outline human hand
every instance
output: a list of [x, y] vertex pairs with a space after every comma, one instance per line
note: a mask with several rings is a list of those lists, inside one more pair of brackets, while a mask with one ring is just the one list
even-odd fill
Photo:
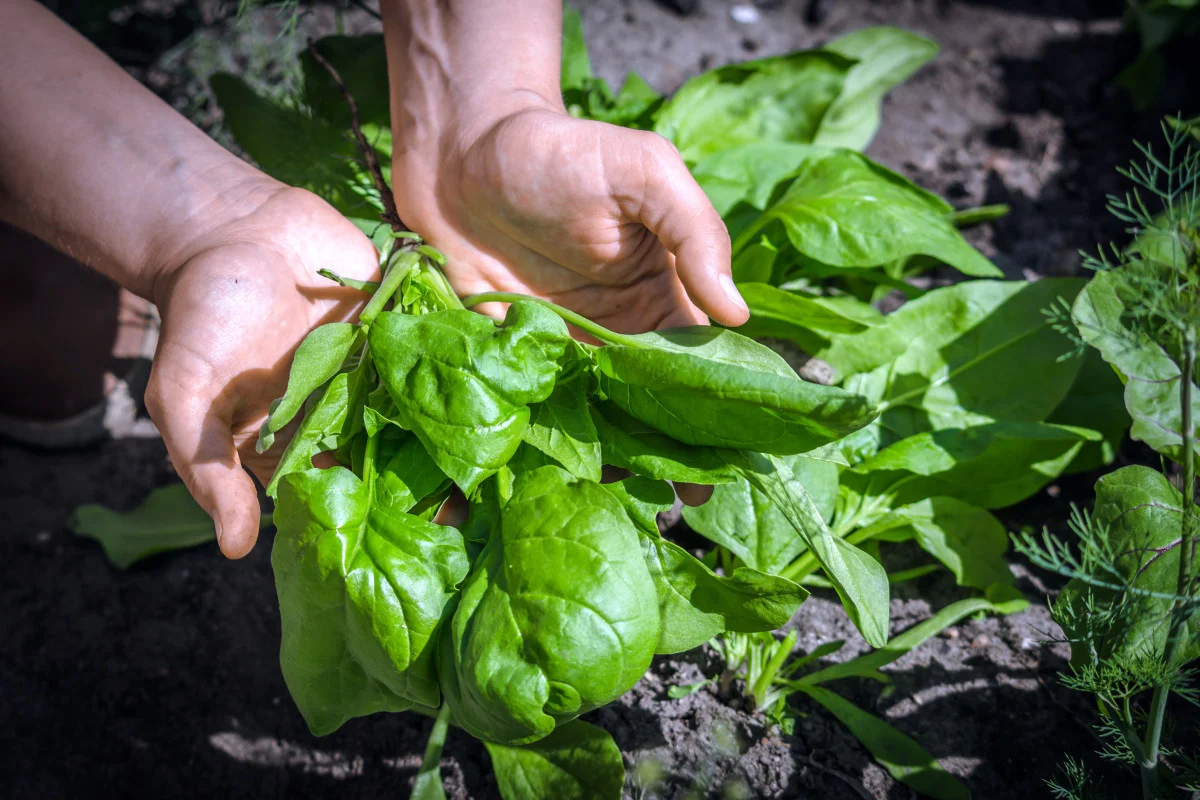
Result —
[[749, 315], [730, 277], [730, 241], [723, 222], [670, 143], [658, 135], [570, 117], [554, 102], [535, 102], [490, 121], [487, 114], [426, 145], [397, 150], [393, 166], [394, 192], [401, 219], [448, 255], [447, 276], [461, 295], [498, 291], [522, 292], [551, 300], [620, 332], [640, 332], [665, 327], [707, 323], [707, 317], [728, 325], [742, 324]]
[[316, 275], [324, 267], [352, 278], [370, 279], [379, 273], [373, 244], [351, 223], [315, 195], [301, 189], [287, 188], [259, 175], [257, 185], [243, 191], [246, 201], [214, 221], [202, 219], [180, 227], [200, 229], [200, 234], [162, 254], [152, 293], [164, 321], [146, 395], [147, 409], [160, 430], [173, 463], [195, 500], [213, 516], [221, 551], [230, 558], [244, 557], [256, 542], [260, 517], [255, 485], [241, 467], [246, 466], [264, 483], [269, 480], [286, 438], [262, 456], [255, 452], [256, 437], [272, 400], [284, 394], [293, 351], [308, 332], [322, 323], [350, 318], [361, 305], [362, 294], [335, 285]]

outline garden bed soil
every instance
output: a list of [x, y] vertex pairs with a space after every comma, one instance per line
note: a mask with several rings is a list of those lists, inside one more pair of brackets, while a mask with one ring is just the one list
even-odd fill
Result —
[[[279, 618], [269, 561], [270, 532], [244, 561], [226, 562], [210, 546], [158, 557], [124, 573], [111, 567], [93, 542], [77, 539], [65, 527], [72, 508], [91, 501], [125, 509], [174, 477], [159, 440], [122, 438], [84, 450], [52, 453], [0, 443], [0, 713], [7, 739], [0, 765], [0, 796], [13, 798], [190, 797], [263, 798], [404, 797], [418, 767], [430, 722], [414, 715], [381, 715], [352, 721], [330, 737], [312, 738], [287, 694], [278, 665]], [[631, 68], [666, 92], [705, 67], [814, 45], [860, 25], [892, 24], [930, 35], [943, 46], [938, 61], [889, 96], [871, 156], [962, 206], [1004, 202], [1014, 207], [1009, 218], [971, 231], [970, 238], [1012, 278], [1078, 273], [1077, 250], [1121, 233], [1103, 208], [1105, 193], [1123, 188], [1112, 168], [1134, 155], [1130, 139], [1156, 135], [1156, 114], [1135, 115], [1111, 79], [1134, 55], [1137, 42], [1120, 32], [1119, 2], [917, 0], [761, 3], [756, 23], [736, 23], [724, 2], [701, 0], [695, 12], [682, 16], [656, 4], [603, 0], [584, 7], [584, 24], [597, 70], [615, 84]], [[964, 621], [889, 667], [891, 688], [854, 680], [833, 687], [918, 740], [982, 800], [1048, 796], [1043, 782], [1065, 755], [1093, 753], [1086, 699], [1058, 686], [1056, 676], [1068, 657], [1044, 604], [1054, 580], [1012, 559], [1031, 607], [1018, 615]], [[715, 673], [714, 656], [705, 649], [657, 659], [647, 677], [621, 700], [586, 717], [611, 732], [625, 755], [634, 797], [910, 798], [913, 792], [891, 778], [831, 716], [803, 700], [794, 735], [783, 736], [707, 688], [678, 701], [667, 699], [667, 688]], [[202, 69], [195, 54], [240, 48], [260, 34], [195, 15], [188, 40], [163, 58], [129, 65], [171, 100], [205, 121], [205, 99], [180, 90], [196, 84], [178, 77]], [[448, 792], [454, 798], [498, 796], [483, 747], [452, 733], [442, 764]], [[831, 638], [848, 640], [838, 660], [866, 648], [835, 601], [817, 592], [791, 621], [804, 652]], [[1010, 527], [1060, 525], [1072, 500], [1087, 502], [1095, 475], [1067, 478], [1003, 516]], [[893, 632], [905, 629], [962, 595], [944, 572], [896, 587], [892, 607]], [[1164, 109], [1198, 110], [1177, 79], [1164, 94]], [[310, 32], [332, 31], [332, 14], [318, 9], [302, 22]], [[350, 30], [370, 29], [370, 18], [354, 13], [343, 20]]]

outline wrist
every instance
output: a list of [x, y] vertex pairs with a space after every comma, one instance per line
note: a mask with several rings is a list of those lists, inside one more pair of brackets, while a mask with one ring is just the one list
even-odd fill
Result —
[[180, 177], [170, 203], [148, 218], [157, 220], [146, 239], [144, 248], [129, 271], [129, 279], [123, 282], [130, 290], [153, 301], [161, 306], [179, 270], [198, 255], [216, 246], [236, 242], [239, 237], [239, 224], [269, 200], [288, 187], [225, 151], [227, 158]]

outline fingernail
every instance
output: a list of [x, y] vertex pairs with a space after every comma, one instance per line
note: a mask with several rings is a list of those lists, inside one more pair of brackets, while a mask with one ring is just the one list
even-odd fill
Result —
[[213, 522], [216, 538], [219, 546], [221, 544], [222, 534], [222, 526], [219, 517], [215, 511], [210, 514]]
[[718, 278], [718, 282], [729, 301], [744, 311], [749, 311], [747, 304], [741, 296], [735, 285], [733, 280], [729, 274], [721, 273]]

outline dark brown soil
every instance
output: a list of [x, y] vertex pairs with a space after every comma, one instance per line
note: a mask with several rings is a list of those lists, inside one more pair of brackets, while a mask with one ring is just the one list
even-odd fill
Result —
[[[352, 721], [334, 735], [314, 740], [288, 697], [277, 665], [278, 614], [268, 556], [270, 533], [244, 562], [224, 562], [211, 547], [159, 557], [124, 574], [108, 565], [94, 543], [75, 539], [64, 526], [71, 509], [88, 501], [128, 509], [152, 488], [174, 479], [159, 441], [119, 439], [82, 451], [49, 454], [0, 443], [0, 722], [6, 734], [0, 765], [0, 796], [16, 798], [185, 797], [272, 798], [403, 797], [416, 771], [429, 722], [406, 714]], [[1134, 155], [1130, 140], [1155, 136], [1157, 111], [1137, 116], [1110, 80], [1135, 52], [1136, 42], [1120, 32], [1120, 2], [1006, 0], [858, 0], [761, 3], [756, 24], [735, 23], [725, 2], [702, 0], [688, 17], [649, 2], [600, 0], [582, 5], [595, 65], [612, 82], [634, 68], [665, 92], [704, 67], [805, 47], [861, 25], [887, 23], [929, 34], [943, 45], [939, 60], [889, 97], [871, 155], [960, 205], [1007, 202], [1015, 209], [1009, 219], [971, 232], [972, 239], [1013, 277], [1077, 272], [1077, 250], [1121, 231], [1103, 211], [1104, 193], [1121, 188], [1112, 168]], [[836, 689], [917, 739], [982, 800], [1048, 796], [1043, 782], [1065, 754], [1091, 755], [1087, 703], [1055, 683], [1067, 651], [1042, 642], [1055, 631], [1045, 607], [1046, 579], [1014, 560], [1032, 607], [1017, 616], [967, 621], [889, 667], [892, 688], [852, 681]], [[669, 685], [698, 681], [717, 667], [703, 649], [661, 660], [626, 698], [589, 716], [613, 734], [626, 757], [631, 797], [910, 798], [910, 790], [894, 782], [832, 717], [805, 703], [794, 736], [780, 736], [706, 689], [680, 701], [666, 698]], [[194, 76], [219, 67], [244, 68], [272, 40], [265, 12], [249, 30], [195, 12], [154, 25], [154, 9], [132, 18], [150, 31], [125, 62], [166, 97], [207, 124], [214, 121]], [[451, 797], [497, 797], [483, 747], [452, 733], [443, 766]], [[836, 603], [817, 594], [792, 621], [805, 651], [833, 638], [849, 640], [839, 659], [865, 648]], [[944, 574], [896, 587], [892, 630], [903, 630], [961, 595]], [[1068, 479], [1006, 515], [1011, 526], [1058, 524], [1071, 500], [1086, 501], [1094, 475]], [[1179, 78], [1168, 86], [1161, 110], [1200, 109]], [[307, 30], [330, 31], [332, 14], [319, 9], [302, 22]], [[370, 18], [352, 13], [344, 21], [352, 31], [371, 27]], [[129, 38], [116, 37], [113, 53], [129, 55]], [[167, 51], [146, 56], [146, 40]]]

